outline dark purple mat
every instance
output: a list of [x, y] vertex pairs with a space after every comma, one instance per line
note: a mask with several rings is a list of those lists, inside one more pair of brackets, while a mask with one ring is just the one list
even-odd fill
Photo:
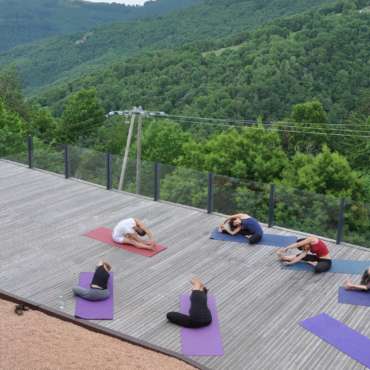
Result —
[[355, 305], [366, 306], [370, 307], [370, 292], [363, 292], [359, 291], [347, 290], [345, 288], [341, 287], [338, 292], [338, 302], [341, 303]]
[[300, 322], [300, 325], [347, 355], [365, 366], [370, 368], [370, 339], [367, 337], [359, 333], [337, 320], [324, 313]]
[[[94, 320], [112, 320], [114, 307], [113, 306], [113, 273], [110, 273], [110, 277], [108, 283], [108, 288], [111, 294], [109, 298], [105, 300], [101, 301], [89, 301], [76, 296], [75, 317], [83, 319]], [[79, 285], [84, 288], [88, 288], [91, 282], [94, 272], [80, 272]]]
[[[187, 356], [222, 356], [224, 353], [218, 319], [215, 299], [212, 295], [208, 295], [208, 306], [212, 315], [212, 322], [208, 327], [192, 329], [186, 328], [181, 328], [182, 353]], [[180, 300], [181, 313], [188, 314], [190, 307], [190, 298], [189, 294], [182, 294]]]

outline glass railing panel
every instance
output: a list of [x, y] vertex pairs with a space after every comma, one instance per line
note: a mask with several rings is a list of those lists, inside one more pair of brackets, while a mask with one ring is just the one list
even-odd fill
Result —
[[340, 207], [340, 199], [329, 196], [302, 191], [281, 186], [276, 186], [274, 217], [276, 225], [287, 228], [334, 239], [336, 239], [337, 228], [338, 224], [338, 218]]
[[202, 209], [207, 209], [208, 184], [208, 175], [206, 172], [202, 172], [195, 170], [181, 167], [177, 167], [161, 164], [160, 167], [160, 199], [172, 202], [195, 207]]
[[354, 244], [364, 246], [370, 248], [370, 204], [366, 204], [357, 202], [350, 201], [346, 201], [346, 205], [344, 217], [343, 241]]
[[[139, 168], [139, 174], [137, 174], [137, 167], [136, 165], [137, 161], [133, 159], [128, 159], [125, 172], [123, 179], [123, 185], [122, 190], [125, 191], [150, 197], [153, 197], [154, 191], [154, 163], [149, 161], [141, 161], [141, 164]], [[116, 156], [112, 156], [112, 185], [114, 189], [119, 189], [119, 182], [122, 170], [123, 160], [122, 156], [114, 155]]]
[[246, 213], [254, 217], [263, 223], [267, 223], [268, 219], [269, 195], [269, 185], [233, 178], [225, 176], [215, 175], [214, 178], [214, 211], [228, 215], [238, 213]]
[[[13, 142], [12, 144], [12, 148], [10, 148], [8, 144], [6, 147], [1, 147], [1, 143], [0, 146], [0, 158], [12, 161], [23, 164], [28, 164], [28, 157], [27, 140], [26, 138], [20, 142]], [[19, 141], [19, 139], [17, 135], [15, 138], [14, 136], [14, 141]], [[6, 138], [10, 141], [12, 141], [12, 136], [8, 138]]]
[[78, 179], [101, 185], [106, 185], [106, 155], [103, 153], [95, 151], [90, 149], [73, 146], [69, 146], [69, 176]]
[[64, 174], [64, 145], [58, 144], [46, 144], [38, 140], [33, 140], [33, 157], [32, 161], [34, 169], [35, 168], [41, 169], [60, 174]]

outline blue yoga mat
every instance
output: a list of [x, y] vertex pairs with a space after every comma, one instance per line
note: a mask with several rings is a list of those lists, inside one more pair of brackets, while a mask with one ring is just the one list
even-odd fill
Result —
[[340, 303], [349, 304], [353, 305], [366, 306], [370, 307], [370, 292], [366, 292], [350, 290], [346, 290], [345, 288], [341, 287], [338, 292], [338, 302]]
[[350, 328], [341, 322], [324, 313], [300, 322], [300, 325], [339, 350], [363, 365], [370, 368], [370, 338], [367, 337]]
[[[343, 260], [332, 260], [332, 267], [328, 272], [336, 273], [351, 274], [356, 274], [361, 275], [370, 265], [370, 261]], [[284, 268], [295, 270], [304, 271], [313, 271], [314, 267], [308, 263], [300, 262], [293, 265], [285, 266]]]
[[[264, 234], [263, 239], [257, 244], [274, 247], [285, 247], [293, 243], [298, 239], [294, 236], [288, 235], [268, 234]], [[248, 243], [248, 239], [244, 236], [239, 234], [233, 236], [226, 233], [219, 232], [217, 228], [212, 231], [210, 238], [216, 240], [244, 243]]]

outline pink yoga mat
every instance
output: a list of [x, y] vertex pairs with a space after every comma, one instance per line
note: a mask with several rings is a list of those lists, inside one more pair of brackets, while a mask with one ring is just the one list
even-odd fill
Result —
[[[113, 274], [111, 271], [110, 276], [108, 283], [108, 288], [110, 292], [110, 296], [108, 299], [101, 301], [89, 301], [79, 297], [76, 297], [75, 313], [75, 317], [83, 319], [94, 320], [112, 320], [114, 307], [113, 300]], [[81, 272], [79, 280], [79, 286], [85, 288], [89, 288], [92, 279], [94, 274], [93, 272]]]
[[151, 257], [166, 249], [167, 248], [163, 246], [158, 244], [157, 243], [155, 251], [137, 248], [127, 244], [121, 244], [117, 243], [112, 240], [112, 229], [104, 227], [101, 227], [84, 234], [84, 236], [100, 241], [103, 243], [126, 250], [126, 251], [145, 256]]
[[[202, 328], [197, 328], [193, 329], [187, 328], [181, 328], [182, 354], [189, 356], [222, 356], [224, 353], [218, 319], [215, 299], [212, 295], [208, 295], [208, 306], [211, 312], [212, 318], [212, 322], [209, 326]], [[181, 313], [188, 314], [190, 307], [190, 298], [189, 294], [182, 294], [180, 300]]]

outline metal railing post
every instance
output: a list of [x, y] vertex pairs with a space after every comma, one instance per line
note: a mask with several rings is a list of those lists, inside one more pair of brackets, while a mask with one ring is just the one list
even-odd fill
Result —
[[112, 188], [112, 157], [111, 153], [107, 153], [106, 156], [106, 186], [107, 190], [111, 190]]
[[33, 163], [33, 139], [31, 135], [29, 135], [28, 138], [27, 142], [28, 152], [28, 164], [29, 168], [32, 168]]
[[271, 184], [270, 189], [269, 204], [268, 223], [268, 227], [272, 227], [274, 224], [274, 217], [275, 199], [275, 190], [276, 192], [275, 184]]
[[70, 165], [69, 160], [70, 160], [69, 155], [69, 149], [68, 144], [65, 144], [64, 147], [64, 170], [65, 178], [69, 178], [70, 171], [69, 169]]
[[209, 172], [208, 175], [208, 189], [207, 208], [207, 213], [209, 213], [209, 214], [213, 212], [214, 200], [214, 188], [213, 183], [214, 177], [213, 173]]
[[156, 162], [154, 165], [154, 201], [159, 201], [160, 197], [160, 163]]
[[344, 214], [346, 205], [345, 203], [345, 199], [342, 198], [340, 202], [340, 208], [338, 218], [337, 234], [336, 239], [336, 244], [340, 244], [342, 240], [343, 235], [344, 223]]

